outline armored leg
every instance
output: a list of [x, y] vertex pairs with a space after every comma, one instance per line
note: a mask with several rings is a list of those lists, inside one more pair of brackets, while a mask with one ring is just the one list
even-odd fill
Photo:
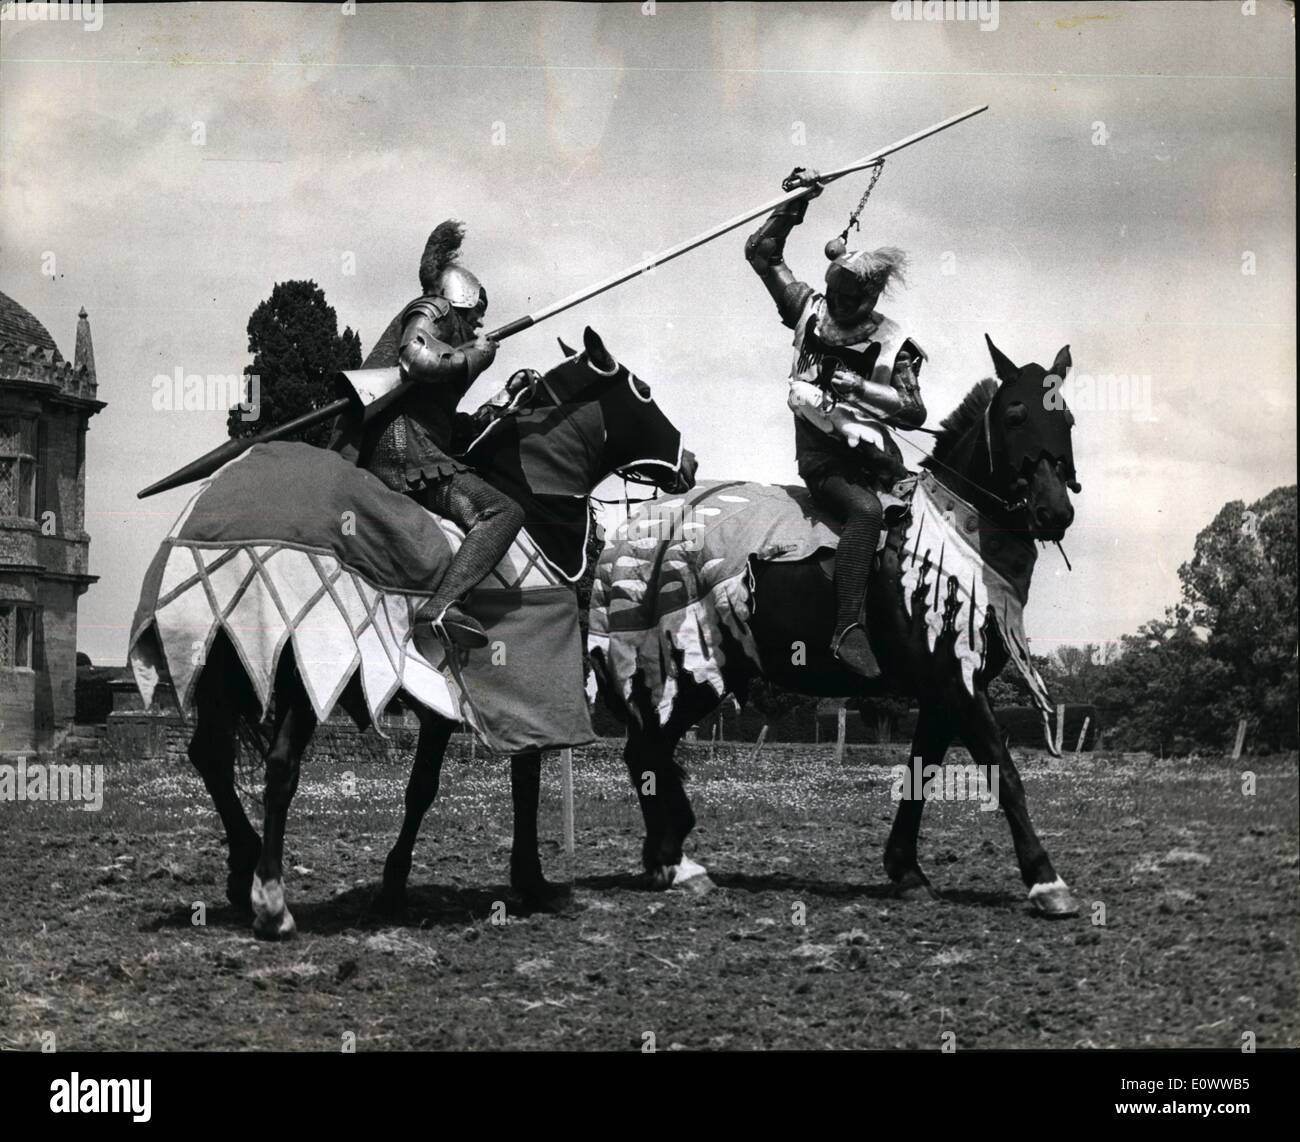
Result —
[[873, 560], [882, 525], [883, 513], [879, 498], [870, 488], [837, 474], [827, 474], [810, 488], [818, 500], [845, 521], [836, 557], [835, 584], [837, 601], [836, 622], [831, 647], [838, 659], [850, 669], [868, 679], [878, 678], [881, 672], [863, 625], [863, 617]]
[[512, 499], [472, 472], [459, 472], [413, 493], [421, 505], [465, 528], [466, 536], [436, 592], [420, 609], [419, 620], [431, 622], [458, 646], [485, 646], [488, 640], [481, 623], [462, 612], [458, 604], [496, 565], [506, 553], [524, 522], [523, 509]]

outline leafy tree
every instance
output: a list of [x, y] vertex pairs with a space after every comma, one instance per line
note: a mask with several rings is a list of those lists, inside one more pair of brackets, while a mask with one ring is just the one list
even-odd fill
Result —
[[1239, 719], [1247, 719], [1249, 745], [1256, 750], [1296, 748], [1300, 687], [1297, 683], [1297, 625], [1296, 486], [1278, 488], [1248, 508], [1240, 501], [1229, 502], [1197, 537], [1193, 558], [1179, 568], [1184, 602], [1123, 640], [1123, 655], [1105, 667], [1095, 701], [1111, 710], [1108, 741], [1127, 748], [1186, 752], [1196, 748], [1227, 749]]
[[[260, 302], [247, 325], [249, 351], [253, 354], [253, 362], [244, 368], [245, 377], [258, 376], [260, 411], [256, 420], [244, 420], [239, 409], [232, 410], [227, 421], [230, 437], [249, 436], [313, 410], [335, 398], [330, 381], [338, 370], [359, 367], [362, 361], [359, 335], [348, 328], [338, 334], [336, 313], [314, 281], [295, 280], [275, 284], [270, 297]], [[330, 423], [316, 425], [300, 438], [317, 446], [326, 446], [331, 432]], [[246, 388], [246, 400], [254, 399]]]
[[[1031, 705], [1033, 700], [1028, 685], [1014, 664], [1009, 661], [999, 675], [989, 684], [988, 692], [991, 703], [995, 708], [1002, 707]], [[1037, 664], [1042, 668], [1042, 661], [1038, 659]]]
[[1106, 669], [1103, 664], [1103, 651], [1098, 645], [1089, 643], [1079, 646], [1061, 645], [1052, 654], [1036, 660], [1053, 700], [1069, 704], [1087, 704], [1093, 702], [1097, 690], [1102, 684]]
[[1207, 657], [1228, 670], [1232, 684], [1221, 701], [1231, 716], [1231, 724], [1246, 716], [1251, 739], [1257, 747], [1294, 749], [1297, 743], [1297, 708], [1300, 689], [1297, 679], [1297, 645], [1300, 640], [1297, 616], [1297, 489], [1295, 485], [1276, 489], [1247, 508], [1241, 501], [1230, 501], [1197, 537], [1193, 558], [1178, 569], [1190, 624], [1208, 630]]
[[1190, 623], [1186, 608], [1170, 608], [1164, 619], [1147, 622], [1136, 635], [1124, 636], [1121, 657], [1105, 668], [1104, 678], [1095, 695], [1096, 703], [1111, 712], [1106, 729], [1108, 743], [1122, 748], [1167, 753], [1186, 753], [1203, 744], [1221, 747], [1229, 727], [1234, 723], [1228, 696], [1234, 685], [1231, 671], [1208, 654], [1205, 641]]

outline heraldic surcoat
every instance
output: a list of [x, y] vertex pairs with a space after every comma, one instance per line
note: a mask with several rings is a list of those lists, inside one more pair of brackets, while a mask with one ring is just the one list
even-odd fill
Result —
[[[795, 321], [792, 362], [787, 403], [795, 415], [800, 476], [810, 476], [831, 464], [846, 463], [860, 468], [870, 450], [857, 447], [865, 442], [896, 462], [895, 476], [902, 475], [902, 456], [888, 426], [891, 420], [906, 424], [925, 419], [917, 379], [926, 354], [896, 323], [875, 310], [868, 319], [851, 330], [840, 329], [827, 314], [825, 295], [810, 290]], [[904, 410], [892, 412], [872, 404], [869, 394], [864, 395], [862, 382], [895, 390], [904, 403]]]

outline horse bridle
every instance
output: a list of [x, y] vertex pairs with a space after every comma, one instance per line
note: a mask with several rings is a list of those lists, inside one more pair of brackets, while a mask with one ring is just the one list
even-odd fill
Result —
[[[983, 419], [983, 430], [989, 463], [990, 477], [996, 472], [993, 450], [991, 431], [991, 411], [994, 402], [991, 398], [985, 409]], [[1027, 484], [1022, 477], [1017, 477], [1017, 483], [1013, 486], [1018, 487], [1024, 483], [1027, 492], [1017, 501], [1011, 503], [991, 492], [986, 493], [999, 502], [1009, 514], [1022, 510], [1028, 510]]]
[[[983, 430], [991, 475], [996, 471], [991, 434], [991, 413], [993, 402], [991, 399], [984, 412], [983, 419]], [[1081, 486], [1075, 477], [1075, 473], [1072, 469], [1065, 483], [1070, 490], [1076, 493], [1081, 492]], [[1005, 501], [989, 492], [1010, 510], [1017, 510], [1027, 507], [1027, 494], [1013, 505], [1007, 505]], [[1057, 465], [1061, 465], [1064, 460], [1044, 450], [1040, 455], [1046, 456]], [[1022, 476], [1017, 476], [1016, 487], [1027, 483]]]
[[[546, 374], [535, 371], [537, 380], [525, 388], [521, 388], [502, 411], [502, 413], [517, 413], [534, 409], [539, 388], [544, 391], [556, 408], [562, 407], [562, 402], [547, 378]], [[661, 492], [665, 491], [651, 478], [639, 475], [624, 468], [615, 470], [611, 473], [623, 480], [625, 486], [630, 483], [654, 488]], [[590, 495], [586, 498], [593, 502], [610, 505], [621, 504], [629, 506], [655, 499], [656, 495], [634, 498], [626, 494], [619, 499], [607, 499]], [[588, 365], [604, 379], [617, 375], [619, 366], [617, 360], [611, 370], [603, 370], [588, 361]], [[573, 396], [583, 396], [588, 389], [584, 388]], [[679, 479], [682, 474], [679, 465], [676, 473]], [[600, 382], [592, 382], [589, 388]]]

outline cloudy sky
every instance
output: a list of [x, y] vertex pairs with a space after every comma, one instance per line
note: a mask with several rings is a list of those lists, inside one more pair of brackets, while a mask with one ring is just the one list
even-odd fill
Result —
[[[313, 277], [368, 350], [393, 313], [417, 293], [418, 254], [432, 225], [451, 215], [469, 223], [465, 262], [486, 281], [498, 325], [775, 195], [791, 166], [834, 167], [976, 103], [990, 112], [890, 160], [864, 217], [862, 242], [904, 246], [914, 259], [910, 287], [886, 307], [931, 353], [923, 384], [934, 424], [987, 369], [984, 331], [1014, 360], [1047, 363], [1068, 342], [1079, 375], [1130, 375], [1140, 408], [1077, 401], [1078, 518], [1066, 541], [1072, 574], [1052, 548], [1041, 556], [1027, 622], [1035, 647], [1118, 638], [1172, 603], [1196, 533], [1228, 499], [1252, 500], [1296, 478], [1294, 29], [1289, 6], [1260, 0], [1253, 16], [1236, 4], [1001, 4], [996, 24], [901, 21], [890, 3], [843, 5], [460, 5], [447, 7], [235, 4], [105, 6], [98, 31], [72, 21], [0, 23], [0, 288], [34, 311], [71, 357], [78, 307], [90, 312], [104, 410], [89, 432], [87, 522], [97, 583], [82, 600], [80, 644], [97, 662], [121, 662], [142, 572], [186, 494], [136, 501], [135, 491], [222, 440], [225, 413], [153, 409], [155, 375], [238, 373], [247, 362], [246, 319], [277, 280]], [[796, 482], [790, 415], [783, 400], [790, 339], [742, 256], [744, 229], [506, 344], [469, 405], [518, 367], [551, 363], [557, 334], [573, 340], [587, 322], [647, 381], [701, 459], [701, 477]], [[851, 178], [826, 191], [788, 247], [791, 266], [814, 282], [824, 273], [823, 243], [841, 229], [866, 182]]]

